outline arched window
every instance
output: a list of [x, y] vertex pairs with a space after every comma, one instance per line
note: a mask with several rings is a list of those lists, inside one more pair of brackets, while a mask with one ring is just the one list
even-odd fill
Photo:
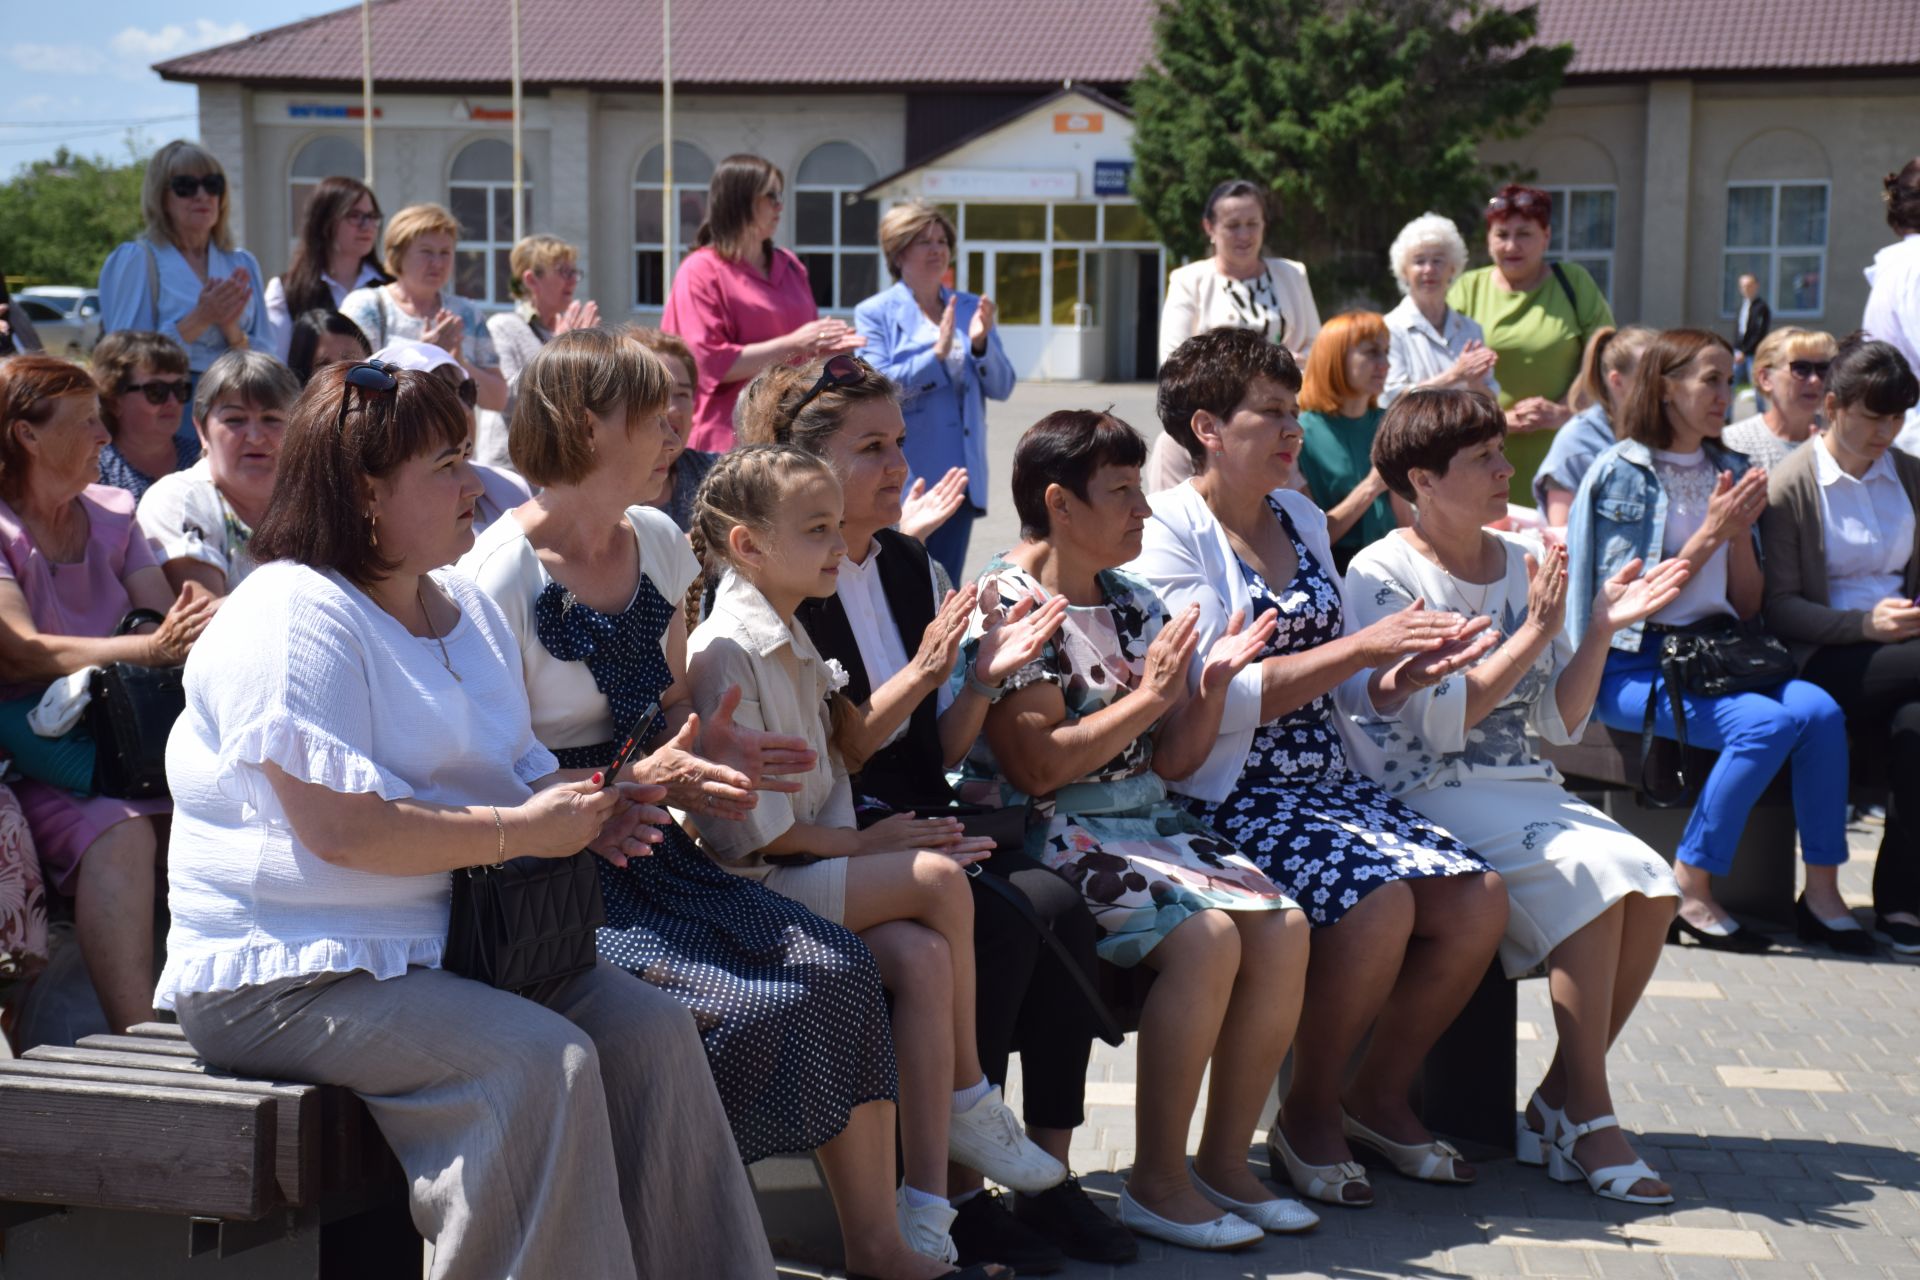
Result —
[[[486, 305], [506, 306], [511, 304], [509, 258], [513, 242], [512, 147], [504, 140], [489, 138], [476, 141], [463, 148], [454, 161], [449, 181], [449, 207], [462, 229], [457, 247], [454, 292]], [[523, 221], [530, 221], [532, 174], [525, 169], [523, 158]]]
[[364, 177], [364, 153], [357, 142], [340, 135], [324, 135], [308, 141], [296, 153], [290, 166], [289, 189], [289, 231], [292, 238], [298, 239], [307, 204], [321, 180], [333, 176]]
[[[664, 146], [656, 145], [640, 160], [633, 185], [635, 280], [635, 306], [640, 307], [662, 307], [666, 302], [665, 272], [662, 257], [669, 235], [663, 226]], [[707, 155], [691, 143], [675, 141], [673, 154], [674, 188], [672, 241], [677, 261], [684, 258], [705, 215], [709, 184], [715, 167]]]
[[849, 143], [836, 141], [819, 145], [802, 160], [789, 195], [795, 210], [795, 250], [807, 267], [816, 303], [824, 310], [849, 310], [878, 290], [881, 277], [877, 238], [878, 207], [871, 201], [849, 199], [877, 179], [876, 168], [866, 154]]

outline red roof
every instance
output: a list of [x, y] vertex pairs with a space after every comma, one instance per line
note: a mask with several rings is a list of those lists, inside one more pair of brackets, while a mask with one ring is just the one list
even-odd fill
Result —
[[[1114, 84], [1131, 80], [1150, 55], [1153, 0], [744, 0], [682, 2], [674, 17], [674, 79], [681, 86], [752, 88], [819, 86], [1056, 85], [1065, 79]], [[1909, 68], [1920, 65], [1920, 0], [1644, 0], [1541, 0], [1542, 39], [1576, 46], [1571, 76], [1591, 77]], [[522, 0], [523, 75], [529, 85], [647, 87], [660, 82], [660, 0]], [[509, 77], [507, 0], [379, 0], [372, 6], [375, 83], [389, 87], [504, 85]], [[158, 64], [160, 75], [171, 80], [358, 85], [360, 74], [360, 10], [356, 7], [256, 34], [240, 41]]]

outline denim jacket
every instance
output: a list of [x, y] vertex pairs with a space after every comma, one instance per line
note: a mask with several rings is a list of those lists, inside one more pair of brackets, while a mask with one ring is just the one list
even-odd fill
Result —
[[[1649, 568], [1661, 559], [1668, 499], [1655, 471], [1650, 449], [1638, 441], [1626, 438], [1599, 455], [1585, 475], [1570, 513], [1567, 537], [1569, 568], [1566, 633], [1575, 638], [1585, 633], [1599, 585], [1636, 556]], [[1751, 466], [1749, 459], [1711, 438], [1702, 442], [1707, 458], [1717, 470], [1730, 472], [1736, 481]], [[1640, 650], [1645, 623], [1636, 623], [1614, 634], [1610, 647], [1635, 654]], [[1757, 526], [1750, 531], [1757, 557], [1760, 551]]]

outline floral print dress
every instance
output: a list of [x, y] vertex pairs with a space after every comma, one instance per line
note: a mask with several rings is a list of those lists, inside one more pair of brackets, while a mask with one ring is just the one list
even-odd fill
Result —
[[[1124, 968], [1138, 963], [1185, 919], [1203, 910], [1278, 910], [1298, 905], [1229, 843], [1174, 801], [1151, 767], [1153, 744], [1150, 729], [1089, 775], [1049, 795], [1028, 797], [1001, 779], [999, 802], [1028, 804], [1027, 853], [1077, 886], [1102, 932], [1097, 948], [1101, 957]], [[1117, 569], [1097, 575], [1105, 605], [1070, 607], [1064, 624], [1041, 656], [1009, 677], [1003, 687], [1009, 693], [1041, 681], [1059, 686], [1071, 719], [1092, 715], [1131, 692], [1139, 683], [1149, 645], [1167, 620], [1166, 607], [1143, 579]], [[1027, 594], [1049, 595], [1027, 571], [997, 556], [981, 579], [982, 606], [989, 606], [992, 591], [1007, 609]], [[983, 739], [967, 759], [970, 776], [998, 779], [999, 770]], [[959, 671], [970, 670], [981, 636], [981, 613], [975, 612]]]
[[[1330, 692], [1258, 729], [1235, 791], [1218, 804], [1189, 800], [1193, 811], [1250, 855], [1255, 863], [1304, 907], [1314, 927], [1333, 926], [1373, 888], [1397, 880], [1484, 872], [1490, 868], [1477, 854], [1349, 767]], [[1269, 497], [1269, 506], [1285, 530], [1298, 559], [1293, 579], [1275, 592], [1249, 564], [1238, 562], [1250, 588], [1254, 617], [1277, 608], [1280, 624], [1261, 657], [1285, 656], [1327, 643], [1342, 635], [1341, 593], [1279, 504]]]

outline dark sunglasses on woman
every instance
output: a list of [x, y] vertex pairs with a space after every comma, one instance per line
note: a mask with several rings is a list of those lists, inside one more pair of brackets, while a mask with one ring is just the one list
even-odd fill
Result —
[[361, 391], [362, 406], [371, 406], [375, 397], [393, 393], [398, 387], [397, 366], [383, 362], [367, 361], [351, 365], [346, 371], [343, 381], [341, 403], [336, 423], [336, 431], [343, 432], [354, 389]]
[[188, 397], [188, 383], [184, 380], [164, 380], [156, 379], [143, 383], [127, 384], [122, 387], [122, 395], [138, 394], [144, 397], [149, 404], [158, 407], [171, 401], [184, 404]]
[[830, 389], [858, 384], [870, 370], [865, 363], [850, 355], [840, 354], [828, 359], [819, 378], [794, 406], [789, 415], [789, 422], [797, 419], [802, 410], [814, 399]]
[[226, 178], [221, 174], [212, 174], [200, 176], [182, 174], [173, 176], [169, 181], [169, 188], [174, 195], [183, 199], [191, 199], [198, 191], [203, 190], [210, 196], [217, 198], [225, 194], [227, 187]]
[[1801, 381], [1809, 381], [1816, 377], [1823, 381], [1827, 378], [1831, 365], [1830, 361], [1793, 360], [1788, 363], [1788, 369], [1794, 378]]

